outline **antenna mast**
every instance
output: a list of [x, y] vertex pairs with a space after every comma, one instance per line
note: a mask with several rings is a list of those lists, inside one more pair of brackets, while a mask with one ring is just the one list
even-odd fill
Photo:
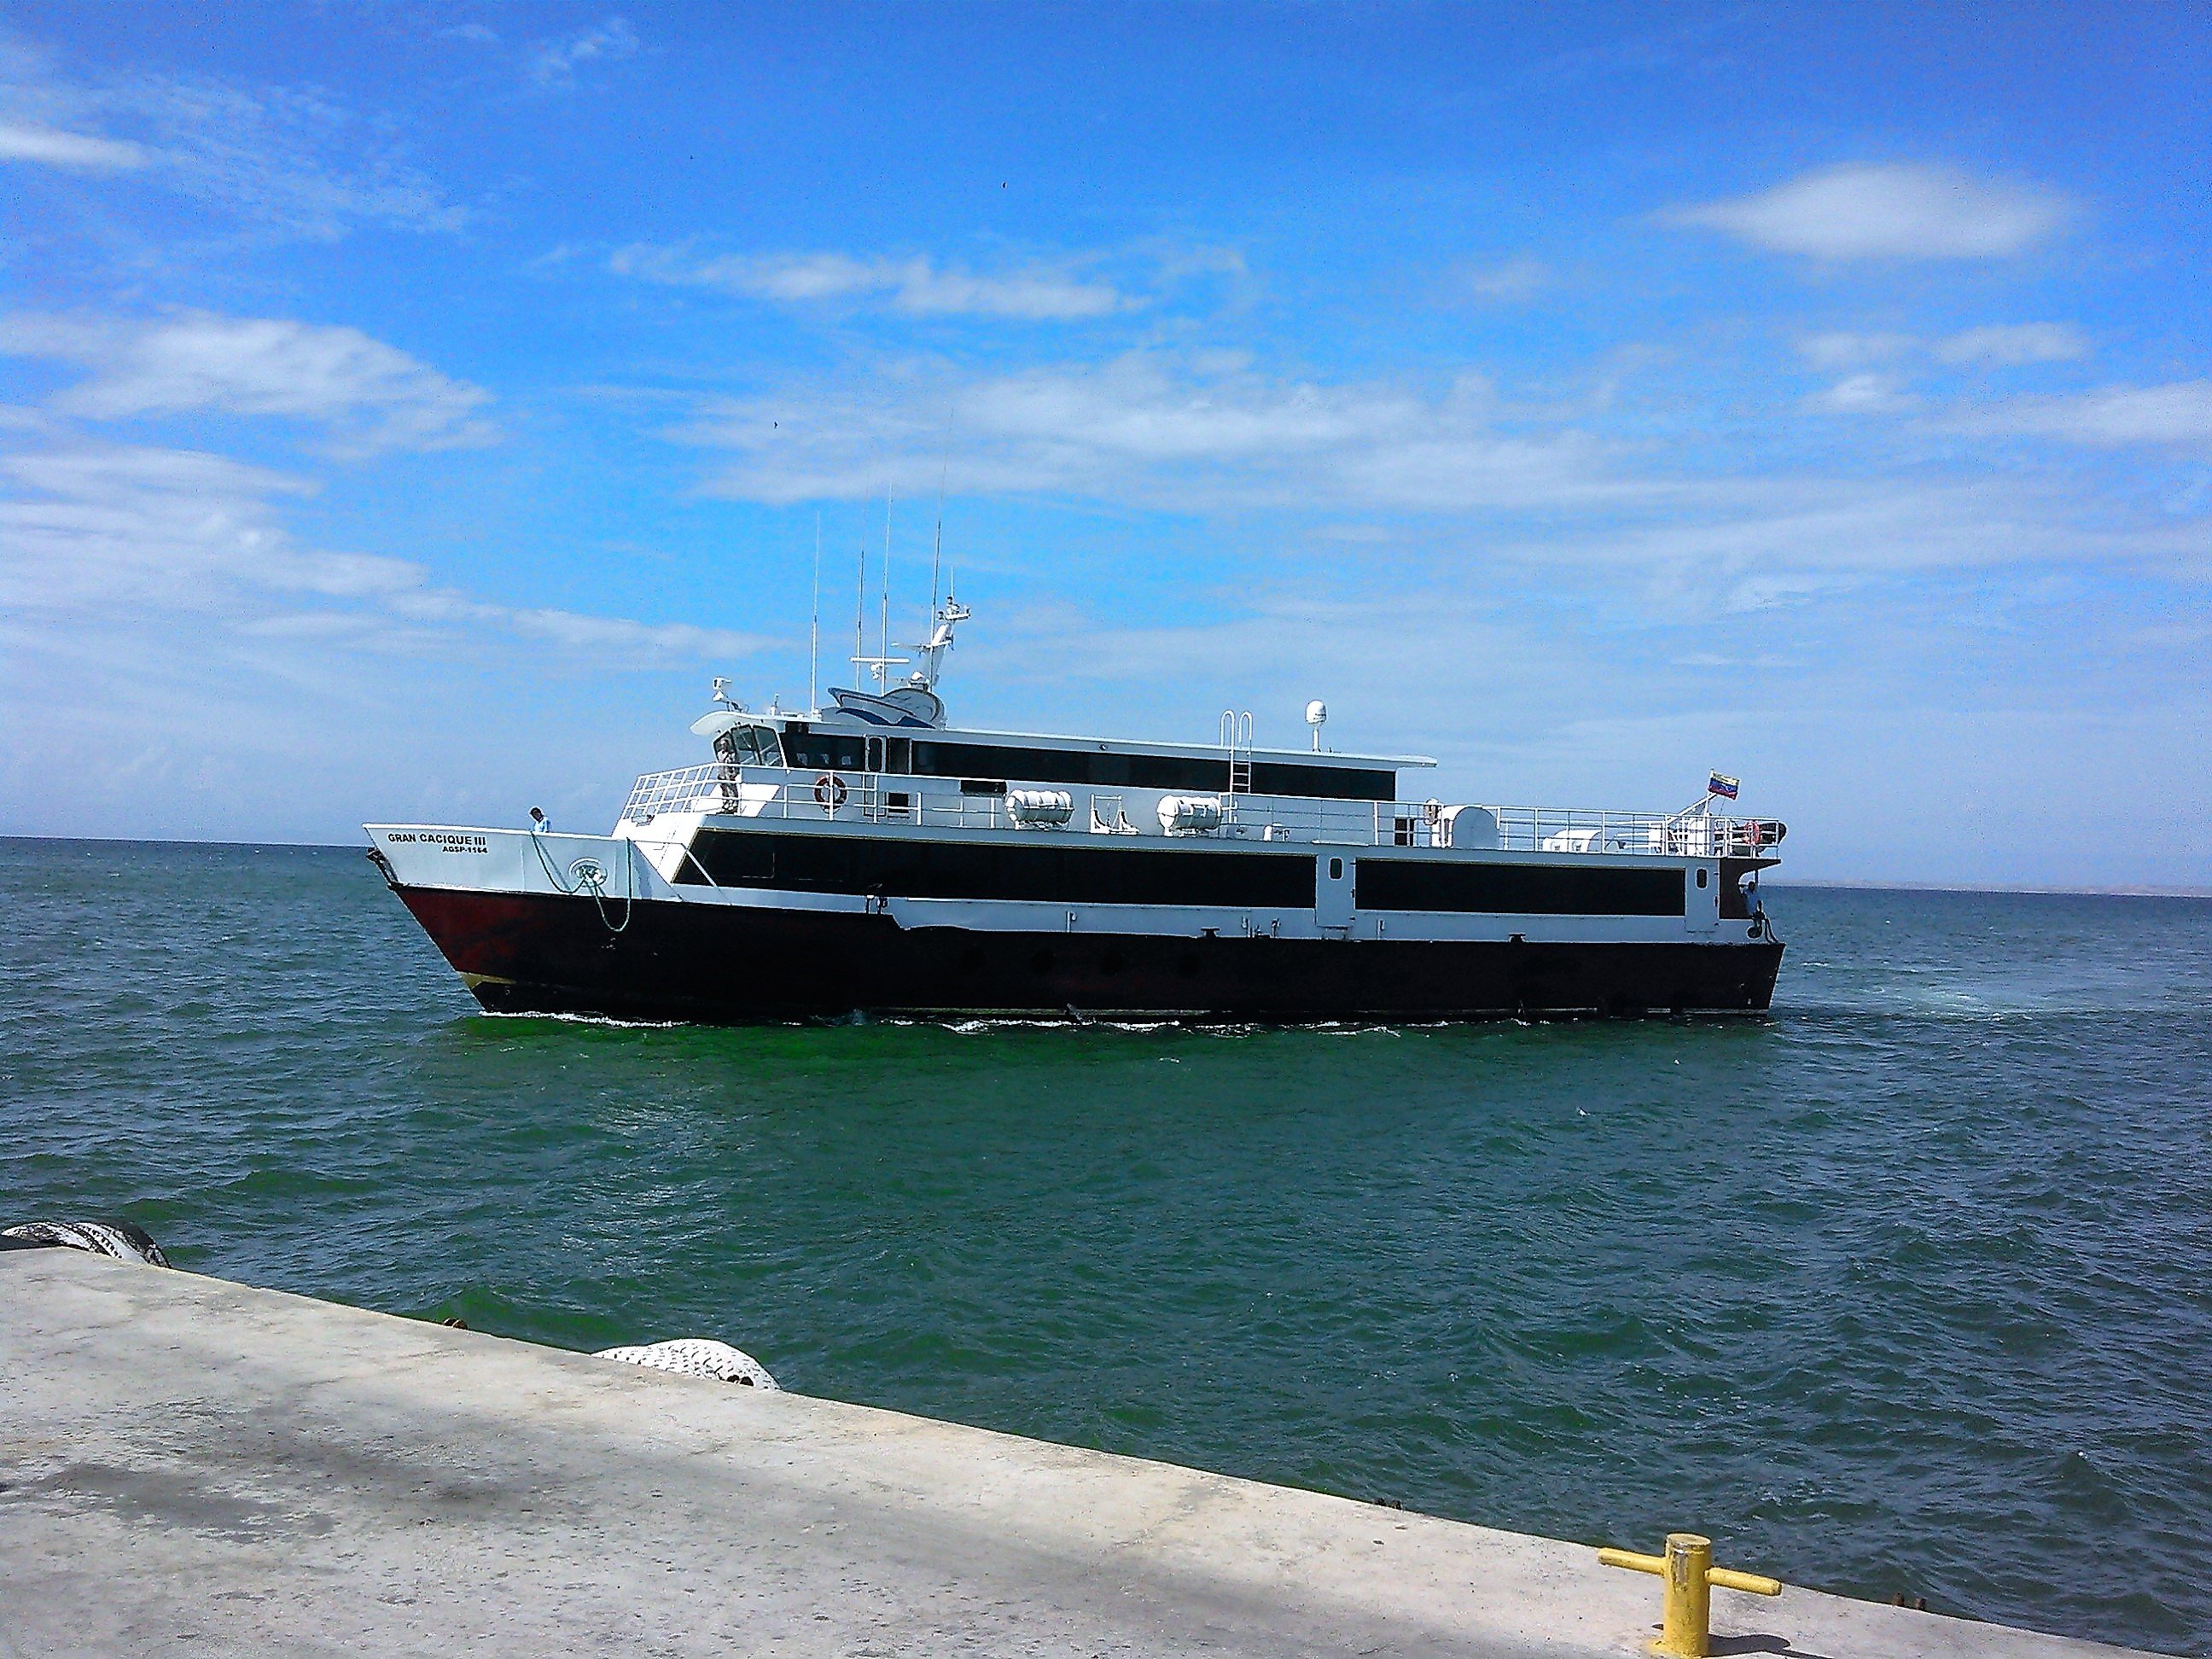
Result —
[[888, 648], [888, 591], [892, 529], [892, 490], [886, 486], [885, 549], [881, 575], [881, 594], [879, 620], [879, 650], [876, 671], [879, 692], [887, 688]]
[[809, 713], [814, 712], [819, 706], [817, 688], [820, 611], [820, 596], [822, 538], [821, 513], [817, 509], [810, 635]]
[[872, 672], [877, 678], [878, 694], [888, 688], [888, 668], [905, 663], [908, 659], [890, 658], [888, 653], [888, 596], [891, 528], [891, 495], [887, 489], [884, 559], [881, 591], [882, 648], [877, 655], [870, 656], [866, 650], [866, 543], [864, 526], [860, 549], [856, 588], [854, 656], [850, 659], [858, 675]]
[[866, 544], [864, 534], [860, 544], [858, 557], [858, 573], [856, 580], [855, 643], [852, 661], [857, 667], [866, 660], [865, 642], [865, 586]]
[[941, 566], [942, 538], [945, 492], [945, 469], [941, 469], [939, 510], [936, 522], [933, 556], [933, 570], [930, 609], [930, 621], [934, 625], [939, 591], [939, 577]]

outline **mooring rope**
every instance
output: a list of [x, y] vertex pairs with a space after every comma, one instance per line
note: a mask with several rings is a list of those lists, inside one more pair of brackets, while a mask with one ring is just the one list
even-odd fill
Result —
[[609, 920], [603, 872], [594, 862], [584, 861], [586, 872], [579, 876], [574, 888], [568, 887], [545, 854], [540, 831], [532, 830], [529, 837], [543, 869], [557, 890], [570, 897], [590, 892], [603, 925], [611, 935], [625, 932], [634, 915], [636, 884], [633, 862], [634, 844], [626, 838], [616, 837], [624, 849], [625, 884], [627, 892], [622, 896], [624, 908], [622, 922], [618, 925]]

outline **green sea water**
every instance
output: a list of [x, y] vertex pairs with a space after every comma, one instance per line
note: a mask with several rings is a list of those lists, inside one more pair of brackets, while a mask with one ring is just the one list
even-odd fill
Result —
[[1650, 1548], [1671, 1528], [1712, 1533], [1723, 1560], [1820, 1588], [2175, 1651], [2212, 1655], [2212, 1583], [2201, 1570], [2212, 1462], [2212, 902], [1768, 888], [1768, 907], [1790, 949], [1771, 1018], [1244, 1030], [881, 1024], [709, 1030], [482, 1016], [357, 850], [0, 841], [10, 925], [0, 953], [0, 1220], [124, 1216], [147, 1226], [184, 1267], [570, 1347], [713, 1335], [752, 1352], [789, 1388], [1561, 1536]]

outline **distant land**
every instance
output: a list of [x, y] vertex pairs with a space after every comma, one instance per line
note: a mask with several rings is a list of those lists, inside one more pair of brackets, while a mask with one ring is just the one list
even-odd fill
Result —
[[2201, 899], [2212, 898], [2212, 887], [2149, 884], [2103, 885], [1826, 879], [1801, 878], [1791, 879], [1762, 878], [1762, 887], [1799, 890], [1821, 889], [2094, 896], [2140, 896]]

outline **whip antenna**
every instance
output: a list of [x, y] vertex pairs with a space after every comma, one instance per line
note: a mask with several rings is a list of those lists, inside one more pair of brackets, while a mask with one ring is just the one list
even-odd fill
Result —
[[892, 490], [886, 487], [885, 549], [882, 574], [879, 623], [880, 634], [878, 659], [876, 670], [879, 691], [887, 685], [888, 653], [888, 592], [892, 530]]
[[930, 620], [933, 627], [939, 601], [939, 580], [941, 562], [946, 472], [950, 470], [948, 461], [940, 471], [940, 489], [933, 555], [933, 569], [930, 608]]
[[864, 532], [859, 549], [856, 585], [855, 642], [853, 660], [856, 667], [865, 660], [865, 580], [867, 548]]
[[818, 710], [817, 673], [819, 641], [822, 543], [822, 520], [818, 507], [816, 516], [812, 589], [810, 629], [810, 649], [809, 714]]

